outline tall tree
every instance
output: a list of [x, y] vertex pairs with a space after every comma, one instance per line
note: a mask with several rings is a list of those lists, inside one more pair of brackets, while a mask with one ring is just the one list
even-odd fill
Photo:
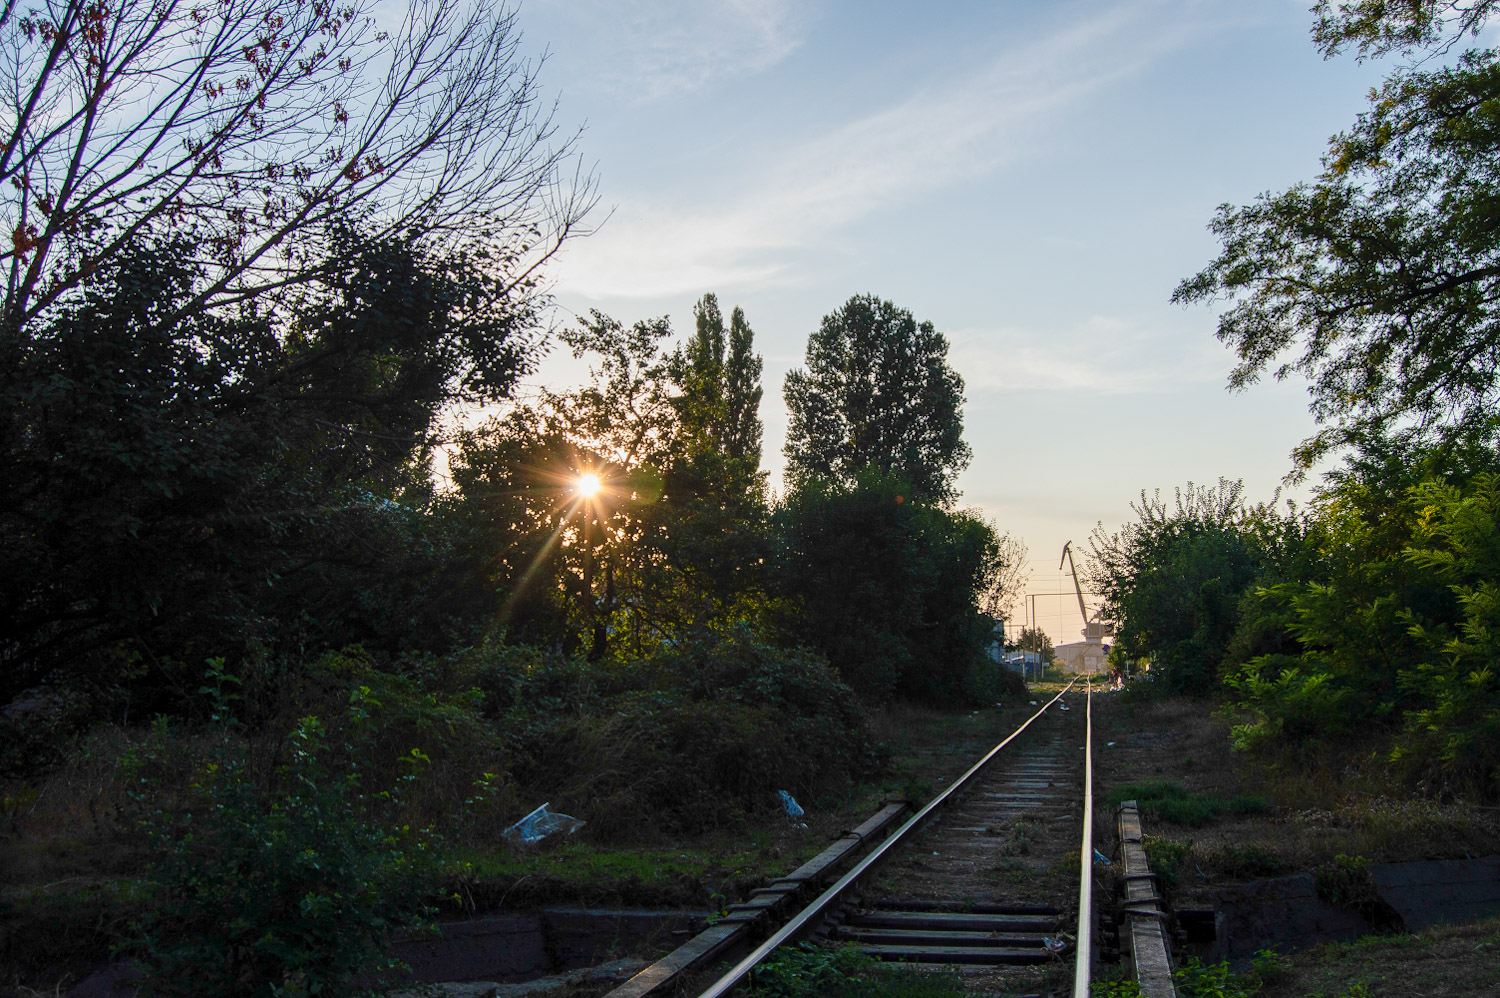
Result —
[[787, 374], [783, 391], [790, 415], [785, 454], [793, 483], [820, 475], [847, 484], [865, 467], [909, 482], [916, 498], [942, 503], [955, 498], [954, 480], [971, 459], [971, 450], [962, 439], [963, 380], [946, 362], [948, 343], [930, 322], [917, 323], [910, 312], [872, 295], [854, 296], [837, 311], [825, 316], [808, 341], [805, 369], [795, 369]]
[[751, 473], [758, 469], [762, 431], [758, 410], [763, 392], [760, 382], [762, 358], [753, 352], [753, 333], [741, 308], [734, 307], [727, 332], [716, 296], [708, 292], [694, 305], [695, 334], [674, 358], [673, 375], [680, 387], [686, 431], [697, 435], [704, 446], [715, 449], [734, 461], [744, 462]]
[[737, 306], [732, 310], [729, 334], [728, 353], [724, 367], [724, 381], [726, 404], [724, 446], [727, 456], [758, 469], [761, 456], [762, 430], [759, 408], [763, 395], [761, 380], [763, 365], [761, 356], [753, 352], [753, 333], [746, 320], [743, 310]]
[[[1500, 426], [1500, 230], [1494, 223], [1500, 167], [1500, 52], [1471, 50], [1452, 66], [1432, 70], [1409, 65], [1392, 74], [1350, 131], [1332, 138], [1321, 177], [1243, 207], [1221, 206], [1210, 227], [1224, 246], [1217, 260], [1176, 288], [1174, 302], [1205, 302], [1227, 297], [1236, 304], [1220, 316], [1217, 335], [1239, 355], [1230, 386], [1243, 389], [1269, 370], [1279, 379], [1298, 373], [1310, 381], [1312, 411], [1322, 428], [1293, 455], [1304, 470], [1330, 450], [1386, 436], [1408, 447], [1432, 443], [1455, 449], [1465, 440], [1493, 440]], [[1316, 36], [1329, 54], [1351, 44], [1368, 55], [1426, 44], [1448, 45], [1482, 26], [1494, 6], [1491, 2], [1362, 2], [1321, 6]]]

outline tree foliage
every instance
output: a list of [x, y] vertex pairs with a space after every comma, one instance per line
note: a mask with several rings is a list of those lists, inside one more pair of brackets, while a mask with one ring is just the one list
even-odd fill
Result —
[[388, 34], [357, 4], [235, 0], [212, 7], [132, 2], [116, 7], [63, 0], [33, 8], [0, 8], [0, 64], [13, 85], [1, 99], [11, 112], [0, 138], [0, 176], [16, 194], [3, 207], [5, 289], [0, 315], [0, 602], [6, 613], [0, 699], [45, 682], [168, 689], [195, 676], [205, 657], [311, 652], [357, 640], [390, 649], [474, 634], [440, 609], [454, 586], [457, 537], [426, 471], [441, 413], [455, 402], [490, 403], [507, 397], [539, 347], [537, 266], [580, 222], [592, 198], [588, 179], [563, 175], [572, 144], [557, 138], [509, 10], [442, 0], [412, 6]]
[[1053, 662], [1055, 657], [1053, 644], [1049, 634], [1040, 628], [1030, 627], [1023, 627], [1016, 640], [1014, 646], [1017, 650], [1036, 652], [1043, 663], [1049, 665]]
[[975, 670], [985, 669], [998, 622], [984, 610], [983, 597], [1007, 568], [1001, 543], [991, 526], [975, 515], [910, 501], [911, 485], [868, 468], [851, 484], [810, 478], [785, 498], [776, 514], [778, 541], [776, 588], [790, 600], [788, 628], [795, 637], [822, 652], [847, 683], [871, 700], [881, 701], [895, 694], [935, 701], [963, 699]]
[[790, 415], [785, 449], [789, 476], [795, 483], [815, 475], [850, 483], [865, 467], [906, 480], [917, 498], [948, 502], [955, 496], [954, 479], [968, 464], [972, 451], [962, 439], [963, 380], [946, 362], [948, 343], [929, 321], [918, 324], [910, 312], [872, 295], [854, 296], [839, 309], [823, 318], [820, 328], [809, 337], [805, 369], [795, 369], [787, 374], [783, 391]]
[[673, 375], [681, 390], [682, 414], [694, 450], [720, 452], [730, 460], [742, 463], [753, 473], [758, 467], [761, 455], [762, 428], [758, 412], [763, 393], [761, 385], [762, 359], [753, 352], [753, 333], [741, 308], [733, 308], [727, 333], [715, 294], [705, 294], [695, 306], [695, 336], [673, 356]]
[[1246, 620], [1262, 630], [1278, 630], [1292, 640], [1230, 669], [1229, 686], [1251, 719], [1235, 730], [1242, 747], [1305, 746], [1380, 734], [1401, 770], [1429, 786], [1500, 787], [1500, 758], [1490, 748], [1500, 706], [1488, 636], [1497, 568], [1490, 551], [1495, 530], [1495, 457], [1476, 451], [1466, 466], [1434, 452], [1354, 460], [1322, 490], [1310, 510], [1304, 530], [1305, 552], [1297, 571], [1266, 578], [1245, 603]]
[[[483, 570], [488, 583], [507, 594], [499, 620], [519, 636], [601, 658], [610, 652], [613, 634], [634, 655], [695, 629], [720, 626], [739, 615], [761, 586], [759, 575], [767, 553], [764, 475], [759, 469], [759, 357], [753, 354], [753, 333], [737, 308], [727, 338], [713, 295], [699, 304], [696, 334], [684, 345], [668, 350], [671, 327], [665, 318], [625, 325], [598, 312], [562, 335], [578, 358], [591, 357], [590, 383], [574, 391], [546, 391], [463, 437], [453, 472], [489, 555]], [[598, 496], [586, 500], [575, 492], [579, 474], [596, 474], [603, 485]]]
[[1204, 695], [1216, 689], [1220, 665], [1239, 620], [1238, 607], [1241, 596], [1256, 579], [1265, 555], [1250, 521], [1268, 511], [1246, 509], [1242, 482], [1221, 479], [1214, 487], [1192, 485], [1175, 490], [1173, 503], [1164, 502], [1159, 491], [1131, 505], [1136, 519], [1112, 534], [1098, 526], [1090, 537], [1089, 585], [1103, 597], [1103, 616], [1119, 622], [1115, 645], [1130, 659], [1150, 657], [1154, 671], [1172, 690]]
[[398, 645], [424, 633], [422, 617], [441, 584], [446, 542], [432, 530], [436, 502], [424, 471], [439, 411], [455, 397], [502, 397], [533, 360], [533, 306], [509, 298], [500, 281], [472, 258], [436, 258], [396, 239], [374, 239], [347, 228], [331, 244], [336, 256], [298, 293], [294, 325], [253, 309], [176, 314], [204, 277], [189, 236], [140, 243], [107, 259], [41, 322], [0, 331], [1, 557], [7, 648], [0, 692], [6, 696], [87, 665], [88, 683], [197, 670], [208, 655], [243, 655], [249, 648], [326, 647], [357, 640]]
[[[409, 771], [388, 789], [363, 785], [372, 733], [368, 688], [355, 688], [344, 711], [347, 739], [341, 745], [318, 716], [303, 717], [286, 736], [282, 761], [271, 774], [257, 773], [250, 747], [237, 728], [220, 666], [209, 673], [218, 688], [212, 746], [186, 795], [171, 806], [135, 790], [157, 858], [146, 879], [154, 903], [127, 949], [135, 958], [144, 994], [167, 996], [215, 995], [261, 998], [291, 994], [357, 995], [360, 978], [388, 979], [397, 964], [387, 951], [396, 930], [421, 926], [430, 915], [421, 902], [421, 877], [434, 871], [433, 831], [385, 824], [370, 812], [400, 799], [426, 758], [417, 750], [408, 755]], [[134, 759], [137, 775], [165, 765], [149, 751]]]
[[[1299, 467], [1308, 468], [1328, 450], [1358, 444], [1362, 438], [1394, 434], [1420, 443], [1494, 438], [1500, 401], [1500, 316], [1495, 307], [1500, 281], [1500, 237], [1490, 221], [1500, 184], [1500, 131], [1494, 110], [1500, 106], [1500, 61], [1494, 51], [1474, 51], [1445, 69], [1398, 69], [1372, 97], [1372, 106], [1349, 131], [1331, 140], [1322, 177], [1243, 207], [1221, 206], [1210, 228], [1223, 243], [1219, 258], [1175, 290], [1174, 301], [1191, 302], [1228, 298], [1237, 303], [1219, 319], [1218, 335], [1240, 358], [1229, 383], [1242, 389], [1269, 370], [1277, 379], [1300, 373], [1311, 383], [1313, 414], [1324, 427], [1295, 452]], [[1464, 31], [1478, 28], [1491, 4], [1354, 4], [1318, 30], [1329, 45], [1351, 41], [1380, 51], [1398, 45], [1432, 42], [1453, 13]]]
[[1330, 0], [1320, 0], [1311, 11], [1317, 16], [1312, 36], [1325, 56], [1332, 56], [1353, 45], [1361, 59], [1396, 52], [1408, 52], [1424, 47], [1456, 44], [1464, 35], [1477, 36], [1496, 4], [1495, 0]]

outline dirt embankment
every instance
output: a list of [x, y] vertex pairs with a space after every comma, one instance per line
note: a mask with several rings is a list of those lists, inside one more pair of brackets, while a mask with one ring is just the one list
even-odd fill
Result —
[[[1230, 723], [1206, 702], [1105, 694], [1094, 700], [1097, 834], [1113, 837], [1113, 804], [1123, 798], [1140, 800], [1149, 854], [1175, 909], [1217, 909], [1222, 952], [1226, 917], [1239, 920], [1237, 950], [1226, 955], [1205, 944], [1193, 948], [1207, 956], [1233, 955], [1237, 966], [1257, 975], [1265, 998], [1420, 995], [1457, 997], [1488, 993], [1500, 977], [1500, 917], [1412, 932], [1386, 899], [1395, 884], [1417, 871], [1441, 881], [1451, 866], [1473, 866], [1487, 877], [1495, 872], [1477, 858], [1500, 853], [1500, 811], [1480, 803], [1428, 800], [1390, 780], [1378, 755], [1356, 745], [1315, 757], [1252, 758], [1230, 749]], [[1449, 916], [1440, 911], [1442, 889], [1405, 885], [1409, 895], [1429, 908], [1419, 921], [1467, 920], [1486, 915], [1486, 905], [1451, 901]], [[1257, 971], [1248, 970], [1254, 950], [1245, 945], [1260, 925], [1262, 942], [1281, 955], [1261, 957]], [[1394, 866], [1423, 860], [1451, 861], [1424, 867]]]

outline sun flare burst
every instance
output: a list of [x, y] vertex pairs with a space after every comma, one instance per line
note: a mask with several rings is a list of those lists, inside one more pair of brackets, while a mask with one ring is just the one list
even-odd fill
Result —
[[581, 497], [587, 499], [595, 497], [601, 489], [601, 482], [595, 474], [583, 474], [578, 477], [575, 487], [577, 494]]

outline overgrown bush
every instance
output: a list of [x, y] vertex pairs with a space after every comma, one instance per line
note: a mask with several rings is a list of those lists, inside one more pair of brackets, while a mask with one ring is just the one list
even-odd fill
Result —
[[[1434, 788], [1500, 789], [1500, 639], [1500, 475], [1485, 472], [1455, 483], [1406, 471], [1394, 482], [1357, 467], [1324, 492], [1314, 509], [1318, 528], [1308, 536], [1325, 550], [1320, 577], [1264, 587], [1253, 595], [1254, 612], [1284, 629], [1296, 642], [1290, 651], [1254, 657], [1227, 681], [1245, 720], [1233, 730], [1239, 748], [1314, 747], [1325, 741], [1380, 735], [1401, 772]], [[1419, 478], [1394, 495], [1386, 489]]]
[[[485, 697], [472, 662], [462, 654], [445, 658], [409, 656], [384, 664], [359, 648], [327, 653], [303, 666], [295, 683], [265, 727], [269, 734], [293, 729], [307, 713], [323, 718], [333, 744], [361, 744], [364, 779], [374, 786], [403, 785], [400, 819], [407, 824], [445, 823], [451, 829], [456, 818], [467, 824], [499, 816], [493, 812], [516, 803], [510, 783], [503, 734], [484, 716]], [[407, 781], [412, 749], [418, 749], [424, 760], [422, 780]], [[482, 778], [488, 787], [483, 806], [472, 806], [472, 787]], [[356, 699], [361, 704], [358, 713], [347, 709]]]
[[[434, 869], [436, 840], [432, 831], [381, 820], [401, 804], [427, 760], [417, 749], [408, 754], [408, 772], [387, 789], [367, 785], [364, 763], [375, 735], [368, 689], [353, 690], [337, 726], [306, 716], [289, 733], [272, 773], [258, 774], [228, 705], [234, 679], [216, 668], [207, 691], [219, 704], [212, 723], [216, 735], [207, 759], [184, 796], [163, 804], [160, 789], [148, 774], [158, 760], [142, 757], [136, 793], [155, 855], [146, 883], [153, 902], [125, 948], [142, 972], [141, 986], [149, 994], [247, 996], [336, 995], [353, 993], [396, 967], [387, 950], [394, 930], [422, 924], [427, 913], [419, 902], [423, 880]], [[331, 726], [342, 732], [338, 741], [330, 737]]]
[[1192, 840], [1177, 840], [1159, 836], [1145, 835], [1142, 839], [1142, 845], [1152, 871], [1161, 883], [1169, 887], [1177, 884], [1179, 867], [1192, 852], [1195, 844]]
[[1266, 535], [1276, 533], [1279, 519], [1269, 507], [1249, 507], [1243, 500], [1243, 482], [1222, 479], [1212, 488], [1192, 485], [1176, 490], [1174, 505], [1142, 491], [1140, 502], [1131, 504], [1137, 519], [1111, 534], [1099, 526], [1090, 537], [1089, 584], [1103, 596], [1106, 617], [1120, 622], [1113, 649], [1128, 659], [1151, 658], [1153, 679], [1176, 693], [1207, 695], [1216, 691], [1220, 664], [1239, 624], [1239, 605], [1243, 594], [1255, 580], [1267, 558]]
[[486, 698], [514, 758], [516, 780], [535, 795], [590, 820], [590, 834], [606, 836], [714, 828], [776, 805], [779, 788], [806, 797], [846, 791], [855, 778], [875, 771], [882, 758], [856, 698], [814, 653], [779, 649], [744, 633], [702, 642], [633, 663], [590, 666], [574, 660], [500, 651], [481, 671]]
[[775, 581], [785, 609], [782, 625], [791, 638], [821, 652], [846, 684], [875, 704], [897, 695], [933, 702], [963, 702], [972, 668], [985, 661], [995, 637], [995, 619], [980, 610], [982, 598], [1004, 571], [1006, 557], [996, 531], [976, 515], [914, 501], [910, 486], [868, 468], [843, 485], [814, 477], [801, 482], [774, 514], [779, 550]]

